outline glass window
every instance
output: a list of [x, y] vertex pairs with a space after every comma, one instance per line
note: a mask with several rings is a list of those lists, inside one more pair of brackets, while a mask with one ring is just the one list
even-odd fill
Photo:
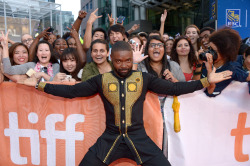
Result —
[[89, 3], [87, 3], [86, 6], [86, 12], [89, 12]]
[[92, 7], [92, 0], [89, 2], [89, 8], [91, 11]]

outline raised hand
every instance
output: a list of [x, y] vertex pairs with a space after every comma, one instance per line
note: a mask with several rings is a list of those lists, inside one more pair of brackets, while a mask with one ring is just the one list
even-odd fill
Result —
[[82, 20], [83, 19], [86, 17], [87, 13], [86, 11], [80, 10], [78, 16], [78, 18]]
[[225, 80], [230, 79], [233, 73], [232, 71], [227, 70], [219, 73], [215, 73], [216, 69], [214, 66], [213, 69], [211, 73], [208, 73], [208, 80], [210, 84], [217, 83]]
[[166, 22], [165, 21], [167, 17], [167, 10], [165, 9], [163, 15], [162, 13], [161, 17], [160, 21], [162, 22]]
[[111, 27], [114, 23], [114, 18], [112, 16], [112, 12], [110, 16], [108, 13], [109, 24]]
[[79, 34], [78, 33], [74, 27], [72, 23], [71, 26], [72, 24], [72, 28], [67, 27], [68, 30], [70, 30], [70, 34], [74, 39], [78, 38]]
[[45, 38], [43, 39], [48, 40], [49, 38], [49, 34], [50, 36], [51, 32], [47, 32], [48, 28], [49, 29], [51, 28], [49, 27], [47, 28], [40, 33], [37, 37], [38, 39]]
[[212, 71], [213, 65], [213, 55], [209, 53], [206, 53], [206, 55], [207, 61], [204, 61], [208, 74], [209, 73]]
[[136, 31], [140, 26], [140, 24], [134, 24], [131, 28], [132, 31]]
[[0, 38], [1, 45], [4, 47], [8, 47], [8, 30], [5, 36], [2, 30], [1, 32], [2, 36]]
[[88, 21], [89, 22], [93, 24], [95, 21], [97, 19], [102, 17], [102, 15], [98, 16], [97, 17], [96, 12], [98, 11], [98, 7], [96, 10], [91, 13], [89, 18]]
[[139, 63], [148, 57], [148, 55], [142, 56], [143, 46], [143, 44], [141, 48], [138, 47], [140, 46], [135, 46], [133, 52], [133, 63]]
[[123, 25], [124, 22], [122, 20], [122, 23], [118, 23], [117, 21], [118, 19], [117, 17], [115, 23], [121, 25]]

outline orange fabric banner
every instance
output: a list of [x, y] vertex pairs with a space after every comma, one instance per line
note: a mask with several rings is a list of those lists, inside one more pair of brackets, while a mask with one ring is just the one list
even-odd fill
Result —
[[[67, 99], [50, 95], [36, 90], [35, 88], [8, 82], [3, 82], [0, 86], [0, 165], [61, 165], [78, 165], [88, 150], [96, 141], [98, 137], [102, 134], [105, 129], [105, 114], [103, 104], [99, 95], [72, 99]], [[163, 123], [160, 110], [160, 106], [157, 95], [149, 92], [146, 97], [144, 105], [144, 124], [147, 133], [156, 144], [161, 148], [162, 146], [162, 139]], [[128, 159], [120, 159], [111, 163], [111, 166], [136, 166], [135, 162]]]

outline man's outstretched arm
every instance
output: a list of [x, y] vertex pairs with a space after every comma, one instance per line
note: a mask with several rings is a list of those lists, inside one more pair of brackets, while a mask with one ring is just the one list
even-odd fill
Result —
[[31, 78], [26, 80], [22, 82], [17, 82], [26, 85], [35, 87], [40, 91], [57, 96], [68, 98], [83, 97], [91, 96], [97, 93], [98, 93], [98, 86], [97, 84], [98, 76], [97, 76], [93, 78], [88, 80], [89, 81], [79, 83], [74, 85], [61, 85], [51, 84], [44, 82], [40, 82], [38, 85], [38, 80], [34, 78]]
[[202, 89], [210, 86], [210, 84], [215, 83], [217, 83], [231, 78], [232, 72], [230, 71], [224, 71], [219, 73], [215, 73], [215, 68], [207, 77], [200, 80], [188, 82], [179, 82], [173, 83], [169, 81], [151, 76], [150, 81], [148, 87], [149, 90], [159, 94], [172, 95], [176, 95], [176, 96], [180, 95], [194, 92], [194, 91]]

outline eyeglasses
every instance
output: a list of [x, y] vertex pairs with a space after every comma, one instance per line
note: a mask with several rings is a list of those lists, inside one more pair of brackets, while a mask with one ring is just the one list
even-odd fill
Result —
[[29, 42], [33, 40], [32, 38], [28, 38], [28, 39], [21, 41], [24, 43], [25, 43]]
[[152, 48], [157, 48], [155, 47], [162, 48], [164, 45], [164, 43], [151, 43], [148, 45]]

